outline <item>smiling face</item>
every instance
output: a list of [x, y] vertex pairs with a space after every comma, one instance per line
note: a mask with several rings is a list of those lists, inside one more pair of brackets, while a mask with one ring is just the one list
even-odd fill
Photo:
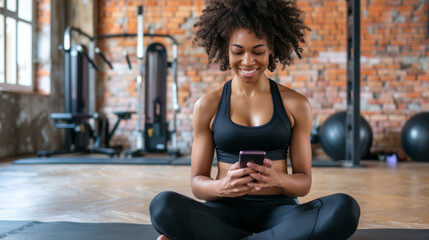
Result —
[[228, 51], [229, 53], [229, 60], [230, 66], [235, 75], [240, 79], [245, 82], [254, 82], [265, 76], [264, 73], [269, 63], [269, 56], [271, 52], [265, 39], [266, 38], [259, 39], [254, 33], [250, 33], [248, 29], [236, 29], [232, 34], [230, 38]]

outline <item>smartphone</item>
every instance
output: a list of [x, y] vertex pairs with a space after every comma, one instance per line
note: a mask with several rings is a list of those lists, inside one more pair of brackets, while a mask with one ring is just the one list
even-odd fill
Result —
[[252, 162], [257, 164], [262, 165], [266, 155], [265, 151], [240, 151], [239, 156], [239, 167], [242, 168], [246, 168], [247, 166], [247, 162]]

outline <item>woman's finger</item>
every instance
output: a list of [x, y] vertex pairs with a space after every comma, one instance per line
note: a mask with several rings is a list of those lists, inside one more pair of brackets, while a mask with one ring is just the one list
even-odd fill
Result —
[[246, 184], [239, 187], [236, 187], [232, 189], [230, 189], [231, 194], [236, 196], [243, 195], [247, 193], [252, 190], [252, 188]]
[[251, 162], [248, 162], [247, 165], [249, 168], [253, 169], [258, 172], [262, 174], [263, 174], [267, 171], [264, 169], [266, 169], [265, 167]]
[[250, 176], [259, 182], [269, 182], [269, 177], [266, 176], [262, 174], [258, 173], [251, 173]]
[[237, 161], [236, 163], [232, 164], [234, 165], [231, 165], [229, 169], [230, 171], [239, 169], [239, 165]]
[[262, 166], [269, 168], [273, 167], [272, 166], [272, 161], [269, 159], [265, 158], [264, 161], [264, 165]]
[[262, 180], [262, 176], [264, 176], [259, 173], [252, 173], [250, 174], [249, 174], [252, 178], [258, 181], [261, 181]]
[[240, 168], [242, 169], [238, 169], [230, 171], [230, 176], [234, 178], [240, 178], [244, 176], [251, 174], [249, 173], [253, 173], [257, 172], [253, 169], [249, 168]]
[[248, 175], [240, 178], [238, 178], [236, 179], [235, 183], [237, 183], [236, 186], [240, 185], [244, 185], [248, 183], [253, 181], [255, 179], [253, 178], [249, 175]]
[[261, 190], [263, 187], [263, 185], [261, 184], [251, 182], [246, 184], [248, 185], [248, 186], [254, 190], [257, 191]]

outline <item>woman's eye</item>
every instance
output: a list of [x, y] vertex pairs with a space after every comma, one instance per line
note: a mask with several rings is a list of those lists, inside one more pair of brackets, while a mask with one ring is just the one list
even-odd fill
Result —
[[[257, 55], [261, 55], [265, 53], [265, 51], [261, 51], [263, 52], [254, 52], [253, 54]], [[244, 53], [242, 52], [235, 52], [233, 51], [231, 52], [235, 55], [241, 55]]]

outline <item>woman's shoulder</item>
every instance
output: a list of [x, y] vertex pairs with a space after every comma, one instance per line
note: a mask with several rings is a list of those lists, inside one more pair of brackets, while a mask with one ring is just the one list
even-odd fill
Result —
[[279, 89], [279, 91], [283, 100], [287, 100], [296, 102], [299, 104], [307, 104], [309, 103], [307, 98], [303, 95], [295, 90], [292, 89], [284, 85], [277, 83], [277, 85]]
[[304, 110], [311, 111], [311, 107], [309, 102], [307, 98], [303, 95], [295, 90], [281, 84], [277, 83], [281, 97], [285, 107], [289, 110], [292, 114], [297, 111], [302, 111]]
[[198, 99], [194, 106], [195, 110], [197, 113], [199, 112], [210, 115], [214, 115], [216, 112], [221, 98], [223, 87], [223, 83], [222, 85], [210, 91]]

